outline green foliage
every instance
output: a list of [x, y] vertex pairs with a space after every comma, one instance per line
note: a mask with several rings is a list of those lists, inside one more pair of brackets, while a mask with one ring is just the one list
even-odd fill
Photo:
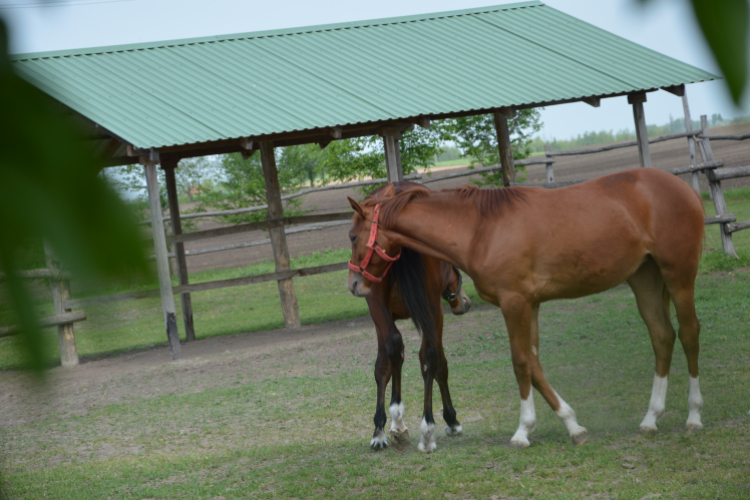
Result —
[[[370, 178], [376, 179], [387, 177], [383, 141], [381, 137], [372, 136], [334, 141], [325, 149], [321, 169], [329, 178], [342, 182], [350, 182]], [[441, 144], [453, 139], [454, 126], [452, 120], [433, 121], [429, 130], [418, 127], [411, 131], [404, 132], [399, 143], [403, 175], [408, 175], [419, 169], [429, 169], [434, 163], [435, 157], [442, 152]], [[378, 185], [362, 188], [363, 193], [372, 192]]]
[[47, 96], [14, 74], [8, 58], [6, 28], [0, 19], [0, 133], [3, 143], [0, 153], [0, 270], [6, 277], [2, 285], [18, 323], [24, 332], [21, 336], [30, 365], [40, 369], [42, 336], [38, 328], [31, 297], [26, 286], [19, 277], [21, 256], [29, 242], [48, 241], [66, 267], [78, 275], [114, 277], [135, 269], [146, 273], [147, 268], [140, 237], [132, 216], [116, 194], [98, 174], [100, 169], [80, 139], [84, 132], [53, 109]]
[[[453, 127], [454, 138], [464, 157], [471, 158], [471, 165], [480, 164], [486, 166], [499, 164], [499, 154], [497, 142], [497, 136], [493, 114], [486, 114], [459, 118], [455, 119]], [[508, 120], [509, 129], [514, 159], [521, 159], [526, 158], [531, 154], [532, 134], [539, 131], [541, 127], [540, 109], [527, 109], [518, 111], [516, 117]], [[482, 179], [476, 183], [482, 186], [502, 186], [502, 172], [498, 170], [493, 172], [482, 174]], [[524, 166], [516, 167], [518, 181], [523, 181], [526, 171]]]
[[[206, 211], [209, 207], [221, 211], [228, 210], [234, 210], [267, 204], [265, 180], [261, 163], [260, 154], [255, 154], [245, 160], [239, 152], [221, 156], [220, 167], [224, 180], [218, 183], [218, 187], [213, 189], [208, 188], [204, 191], [198, 211]], [[279, 183], [282, 195], [297, 191], [300, 187], [299, 170], [289, 167], [290, 161], [277, 165]], [[238, 223], [262, 221], [267, 219], [267, 210], [260, 210], [254, 212], [216, 217], [224, 223]], [[295, 198], [283, 202], [285, 216], [293, 216], [303, 213], [299, 208], [302, 202], [302, 198]]]
[[315, 180], [318, 175], [324, 174], [321, 168], [321, 161], [324, 155], [320, 147], [316, 144], [304, 144], [306, 145], [292, 146], [282, 148], [278, 158], [278, 168], [289, 173], [290, 177], [300, 181], [310, 181], [310, 187], [314, 187]]

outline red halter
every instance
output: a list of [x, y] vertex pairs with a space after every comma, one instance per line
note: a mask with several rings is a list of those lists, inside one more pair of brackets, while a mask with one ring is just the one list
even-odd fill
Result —
[[[393, 263], [401, 257], [401, 251], [394, 257], [388, 256], [382, 248], [378, 245], [376, 241], [378, 230], [379, 208], [379, 203], [374, 207], [373, 219], [369, 239], [367, 245], [368, 251], [362, 262], [359, 266], [353, 264], [351, 260], [348, 263], [349, 268], [353, 271], [363, 276], [367, 279], [373, 282], [381, 282]], [[376, 277], [364, 269], [368, 266], [374, 251], [383, 259], [389, 263], [380, 278]]]

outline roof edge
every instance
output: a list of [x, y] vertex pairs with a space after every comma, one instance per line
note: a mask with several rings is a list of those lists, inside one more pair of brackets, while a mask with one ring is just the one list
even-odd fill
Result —
[[231, 40], [268, 37], [273, 36], [298, 34], [351, 28], [403, 23], [472, 14], [476, 14], [529, 7], [546, 6], [542, 1], [538, 0], [527, 1], [458, 10], [396, 17], [308, 26], [213, 36], [129, 44], [31, 53], [11, 54], [10, 61], [18, 61], [84, 55], [88, 55], [175, 46], [206, 43]]

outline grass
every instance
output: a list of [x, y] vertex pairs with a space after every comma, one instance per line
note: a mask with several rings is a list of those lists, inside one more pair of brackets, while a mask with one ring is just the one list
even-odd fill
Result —
[[[722, 250], [719, 225], [710, 225], [706, 227], [704, 251], [699, 272], [733, 271], [732, 270], [750, 266], [750, 230], [745, 230], [733, 233], [733, 241], [739, 259], [735, 259], [726, 254]], [[724, 191], [725, 197], [729, 213], [736, 214], [738, 222], [750, 220], [750, 188], [741, 188]], [[707, 216], [717, 215], [712, 201], [708, 200], [708, 193], [703, 193], [704, 206]]]
[[[750, 296], [750, 273], [699, 275], [696, 302], [702, 325], [701, 378], [704, 400], [704, 432], [685, 435], [687, 376], [685, 358], [676, 347], [666, 412], [655, 435], [640, 435], [636, 429], [647, 405], [653, 372], [653, 359], [648, 338], [628, 288], [621, 287], [597, 296], [546, 304], [540, 314], [540, 351], [547, 378], [575, 409], [592, 438], [580, 448], [570, 444], [563, 425], [537, 396], [538, 426], [529, 449], [520, 452], [507, 447], [518, 420], [518, 394], [509, 359], [506, 331], [497, 310], [481, 304], [464, 317], [446, 317], [446, 343], [454, 401], [466, 435], [450, 439], [439, 432], [437, 453], [427, 456], [415, 451], [422, 393], [414, 329], [405, 321], [399, 326], [408, 341], [403, 390], [413, 445], [406, 453], [371, 451], [368, 445], [374, 401], [373, 367], [373, 332], [367, 329], [305, 346], [280, 348], [267, 359], [255, 357], [231, 373], [238, 360], [228, 353], [200, 361], [208, 373], [186, 372], [189, 365], [167, 364], [160, 371], [134, 375], [115, 387], [91, 386], [99, 392], [149, 383], [169, 385], [172, 378], [190, 376], [205, 386], [160, 395], [130, 398], [125, 403], [102, 405], [71, 413], [52, 413], [34, 422], [0, 431], [5, 447], [5, 494], [11, 498], [98, 499], [383, 498], [624, 498], [749, 498], [750, 482], [747, 451], [750, 446], [750, 338], [747, 334], [747, 307]], [[211, 363], [223, 367], [212, 375]]]

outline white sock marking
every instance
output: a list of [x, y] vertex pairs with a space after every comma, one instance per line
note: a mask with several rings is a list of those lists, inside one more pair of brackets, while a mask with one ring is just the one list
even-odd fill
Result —
[[665, 411], [665, 405], [668, 382], [668, 377], [661, 377], [655, 375], [653, 384], [651, 397], [647, 413], [640, 425], [640, 429], [644, 431], [657, 431], [656, 423], [663, 415]]
[[378, 430], [375, 434], [371, 440], [370, 446], [374, 449], [387, 448], [389, 443], [384, 430]]
[[533, 394], [530, 390], [529, 397], [525, 400], [521, 399], [520, 411], [519, 426], [511, 441], [511, 445], [519, 447], [528, 447], [530, 444], [527, 436], [535, 429], [536, 423], [536, 418], [533, 398]]
[[587, 431], [584, 427], [580, 426], [577, 422], [575, 411], [553, 390], [553, 391], [558, 399], [560, 407], [555, 413], [564, 423], [571, 437], [576, 436]]
[[420, 427], [421, 433], [422, 434], [418, 448], [419, 451], [429, 453], [436, 449], [436, 444], [434, 439], [434, 435], [435, 427], [434, 423], [427, 423], [426, 419], [423, 417]]
[[403, 420], [405, 413], [403, 402], [397, 403], [399, 404], [394, 403], [390, 405], [389, 410], [391, 417], [391, 432], [395, 431], [400, 433], [408, 430], [406, 425]]
[[688, 402], [689, 414], [686, 425], [690, 429], [702, 429], [703, 427], [701, 420], [701, 413], [703, 404], [703, 400], [700, 392], [699, 381], [699, 377], [689, 377], [689, 395]]

